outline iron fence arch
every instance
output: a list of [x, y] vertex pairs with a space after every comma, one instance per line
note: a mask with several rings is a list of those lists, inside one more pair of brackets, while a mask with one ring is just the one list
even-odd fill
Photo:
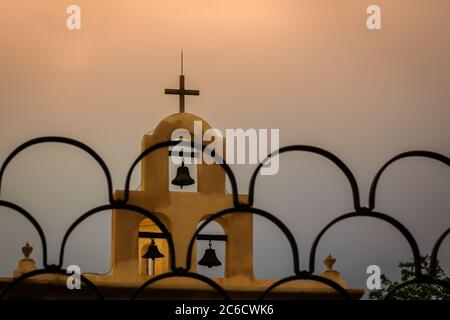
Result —
[[[434, 284], [450, 289], [450, 283], [436, 278], [437, 259], [440, 247], [442, 243], [450, 233], [450, 227], [435, 242], [431, 255], [430, 274], [423, 275], [420, 262], [420, 249], [413, 235], [404, 224], [387, 214], [374, 211], [376, 193], [381, 176], [390, 165], [401, 159], [412, 157], [423, 157], [433, 159], [445, 164], [450, 167], [450, 158], [438, 153], [427, 151], [413, 151], [401, 153], [391, 159], [378, 171], [373, 180], [369, 191], [368, 208], [360, 206], [360, 195], [357, 180], [347, 165], [335, 155], [327, 150], [312, 146], [296, 145], [283, 147], [269, 155], [255, 169], [249, 183], [249, 199], [247, 203], [240, 203], [236, 179], [232, 170], [224, 160], [220, 164], [231, 184], [233, 201], [233, 207], [222, 210], [212, 215], [202, 222], [201, 226], [197, 228], [189, 242], [185, 268], [177, 267], [175, 259], [175, 248], [170, 230], [151, 212], [141, 207], [128, 203], [129, 197], [131, 176], [137, 164], [154, 151], [176, 145], [183, 146], [190, 146], [203, 151], [212, 151], [208, 147], [194, 142], [178, 141], [164, 141], [151, 146], [142, 152], [132, 163], [127, 173], [123, 199], [114, 199], [112, 179], [108, 167], [101, 157], [91, 148], [80, 141], [64, 137], [40, 137], [28, 141], [20, 145], [9, 154], [0, 169], [0, 190], [5, 171], [11, 161], [24, 150], [32, 146], [43, 143], [61, 143], [74, 146], [88, 153], [101, 167], [106, 178], [109, 200], [109, 204], [96, 207], [89, 210], [76, 219], [66, 231], [61, 243], [59, 261], [57, 265], [50, 265], [47, 260], [47, 244], [45, 235], [41, 226], [31, 213], [14, 203], [6, 200], [0, 200], [0, 207], [6, 207], [23, 216], [31, 223], [39, 235], [42, 247], [43, 259], [43, 268], [23, 274], [7, 285], [0, 293], [0, 299], [4, 298], [16, 285], [33, 276], [44, 274], [67, 274], [63, 267], [65, 248], [70, 235], [84, 220], [103, 211], [116, 209], [127, 210], [140, 214], [151, 220], [166, 234], [171, 258], [170, 271], [156, 276], [144, 282], [130, 298], [135, 299], [145, 288], [160, 280], [173, 277], [183, 277], [192, 278], [203, 282], [210, 286], [225, 299], [230, 298], [227, 292], [218, 283], [203, 275], [190, 271], [193, 246], [197, 234], [209, 223], [219, 217], [230, 214], [245, 213], [262, 216], [269, 220], [281, 230], [290, 244], [293, 257], [293, 267], [294, 275], [280, 279], [267, 288], [259, 298], [262, 299], [279, 286], [290, 281], [309, 280], [320, 282], [334, 289], [345, 299], [352, 299], [349, 293], [336, 282], [330, 279], [314, 274], [316, 253], [317, 247], [323, 235], [335, 224], [344, 220], [357, 217], [369, 217], [382, 220], [395, 228], [407, 241], [413, 253], [415, 272], [415, 279], [402, 283], [388, 294], [386, 298], [391, 298], [394, 293], [404, 287], [413, 284]], [[349, 182], [352, 193], [352, 200], [355, 211], [334, 218], [322, 229], [316, 237], [311, 247], [309, 259], [309, 271], [300, 271], [299, 253], [297, 243], [289, 228], [273, 214], [260, 208], [253, 207], [255, 186], [257, 176], [262, 167], [270, 158], [284, 153], [298, 151], [314, 153], [326, 158], [335, 164], [344, 174]], [[93, 282], [81, 274], [81, 280], [89, 286], [99, 299], [104, 299], [103, 295]], [[220, 157], [216, 153], [215, 157], [220, 161]]]
[[200, 274], [187, 271], [184, 269], [180, 269], [170, 272], [161, 274], [154, 277], [144, 282], [136, 291], [132, 296], [130, 300], [135, 300], [140, 293], [146, 288], [155, 283], [164, 279], [178, 277], [190, 278], [195, 279], [202, 282], [206, 284], [212, 288], [225, 300], [230, 300], [230, 298], [226, 291], [218, 284], [210, 278]]

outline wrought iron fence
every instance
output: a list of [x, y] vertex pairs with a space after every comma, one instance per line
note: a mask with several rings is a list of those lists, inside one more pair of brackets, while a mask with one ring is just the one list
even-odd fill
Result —
[[[431, 255], [430, 271], [426, 274], [422, 271], [420, 249], [413, 235], [401, 222], [388, 214], [376, 211], [376, 196], [379, 180], [389, 166], [403, 158], [420, 157], [436, 160], [450, 167], [450, 158], [438, 153], [426, 151], [412, 151], [399, 154], [388, 161], [377, 173], [372, 182], [369, 194], [369, 207], [361, 207], [360, 196], [358, 184], [352, 172], [347, 165], [331, 152], [314, 146], [298, 145], [283, 147], [271, 154], [257, 166], [250, 180], [248, 192], [248, 203], [243, 203], [239, 200], [237, 183], [233, 172], [223, 159], [218, 159], [221, 166], [229, 180], [232, 190], [233, 206], [213, 214], [201, 224], [192, 236], [188, 248], [186, 260], [186, 267], [177, 267], [173, 239], [169, 230], [153, 213], [141, 207], [129, 203], [130, 183], [132, 174], [137, 165], [147, 156], [159, 149], [166, 148], [176, 145], [188, 145], [187, 141], [169, 141], [158, 143], [144, 150], [132, 164], [126, 178], [123, 199], [115, 199], [113, 193], [113, 186], [110, 172], [104, 160], [91, 148], [82, 142], [64, 137], [41, 137], [27, 141], [11, 152], [3, 163], [0, 170], [0, 194], [4, 174], [8, 166], [17, 155], [29, 147], [45, 143], [60, 143], [70, 145], [78, 148], [90, 155], [100, 166], [104, 174], [107, 186], [109, 203], [91, 209], [75, 220], [65, 232], [60, 249], [59, 260], [57, 264], [49, 264], [47, 257], [47, 244], [44, 232], [38, 221], [26, 210], [15, 203], [0, 199], [0, 206], [8, 208], [23, 216], [31, 223], [38, 233], [41, 243], [43, 268], [23, 274], [7, 285], [0, 293], [0, 299], [5, 299], [11, 290], [26, 279], [43, 274], [53, 274], [68, 275], [63, 267], [65, 249], [69, 236], [85, 219], [106, 210], [120, 209], [133, 211], [142, 215], [154, 222], [166, 236], [169, 250], [170, 262], [170, 271], [151, 278], [143, 283], [130, 298], [135, 299], [144, 289], [161, 280], [174, 277], [182, 277], [196, 279], [210, 286], [223, 298], [229, 300], [230, 296], [217, 282], [201, 274], [190, 271], [192, 254], [195, 241], [200, 232], [211, 222], [220, 217], [240, 213], [247, 213], [263, 217], [267, 219], [278, 227], [288, 240], [292, 253], [292, 274], [275, 282], [260, 295], [259, 299], [263, 299], [276, 288], [288, 282], [300, 280], [310, 280], [324, 284], [332, 288], [345, 299], [352, 300], [352, 296], [339, 284], [325, 277], [314, 274], [317, 247], [324, 234], [333, 226], [341, 221], [357, 217], [370, 217], [381, 220], [391, 225], [406, 239], [413, 254], [415, 269], [415, 276], [413, 280], [403, 282], [389, 292], [385, 299], [390, 299], [395, 292], [407, 286], [415, 284], [428, 284], [440, 286], [450, 290], [450, 283], [437, 278], [437, 265], [439, 250], [443, 241], [450, 234], [450, 227], [438, 238], [434, 245]], [[345, 175], [351, 189], [354, 211], [339, 216], [327, 224], [316, 237], [311, 247], [309, 257], [309, 270], [300, 270], [299, 251], [296, 240], [287, 226], [272, 213], [253, 206], [256, 182], [260, 168], [272, 158], [288, 152], [307, 152], [317, 154], [331, 161]], [[105, 299], [100, 289], [85, 276], [81, 275], [81, 281], [93, 291], [98, 299]], [[189, 141], [189, 146], [209, 152], [208, 147]]]

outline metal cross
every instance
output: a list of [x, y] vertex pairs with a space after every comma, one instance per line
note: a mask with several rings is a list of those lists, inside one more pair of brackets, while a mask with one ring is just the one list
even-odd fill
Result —
[[185, 112], [185, 96], [188, 95], [193, 95], [197, 96], [200, 94], [198, 90], [191, 90], [185, 89], [185, 78], [183, 72], [183, 53], [181, 53], [181, 71], [179, 83], [179, 88], [177, 89], [165, 89], [165, 94], [179, 95], [179, 112], [181, 113]]

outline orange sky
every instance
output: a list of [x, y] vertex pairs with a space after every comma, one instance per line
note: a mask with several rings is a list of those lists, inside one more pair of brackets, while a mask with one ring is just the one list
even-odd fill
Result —
[[[177, 86], [180, 49], [185, 52], [186, 87], [200, 90], [200, 97], [187, 97], [187, 111], [199, 115], [218, 128], [280, 128], [281, 145], [297, 143], [317, 145], [338, 153], [354, 171], [361, 185], [364, 203], [370, 181], [378, 168], [393, 155], [411, 149], [426, 149], [450, 155], [450, 41], [449, 2], [412, 0], [378, 1], [352, 0], [194, 0], [186, 1], [164, 0], [87, 0], [67, 1], [1, 0], [0, 6], [0, 159], [4, 157], [18, 144], [32, 137], [44, 135], [63, 135], [81, 139], [98, 150], [110, 166], [117, 189], [123, 185], [126, 170], [139, 151], [141, 137], [167, 115], [177, 111], [177, 97], [163, 95], [163, 88]], [[44, 224], [61, 223], [65, 225], [84, 208], [104, 200], [96, 188], [103, 188], [102, 181], [94, 181], [84, 190], [86, 176], [78, 177], [81, 169], [68, 169], [69, 165], [80, 165], [82, 170], [96, 172], [90, 162], [79, 160], [77, 153], [65, 149], [62, 155], [50, 148], [44, 152], [30, 151], [31, 160], [22, 159], [8, 177], [9, 186], [4, 193], [36, 210]], [[386, 207], [395, 209], [422, 239], [427, 251], [448, 220], [450, 203], [440, 190], [450, 188], [450, 173], [419, 161], [395, 175], [389, 192], [384, 193]], [[327, 181], [324, 168], [312, 161], [306, 171], [293, 176], [288, 169], [297, 170], [301, 164], [289, 158], [278, 178], [263, 180], [274, 184], [261, 187], [259, 193], [274, 197], [259, 204], [275, 210], [291, 224], [300, 224], [297, 201], [317, 198], [318, 189], [308, 189], [308, 183]], [[318, 204], [304, 203], [306, 220], [314, 224], [306, 238], [304, 227], [296, 231], [296, 236], [307, 244], [328, 218], [336, 216], [336, 200], [341, 214], [350, 206], [340, 175], [323, 190], [329, 202]], [[79, 32], [65, 29], [66, 9], [69, 4], [78, 4], [82, 11], [82, 28]], [[381, 6], [383, 31], [368, 31], [366, 27], [366, 9], [371, 3]], [[10, 262], [0, 261], [0, 273], [15, 267], [22, 239], [16, 239], [8, 253], [13, 257]], [[428, 178], [429, 185], [411, 191], [417, 201], [404, 204], [399, 199], [410, 200], [410, 193], [396, 193], [394, 187], [406, 188]], [[285, 182], [287, 190], [299, 190], [298, 181], [305, 181], [305, 198], [292, 197], [292, 192], [279, 195], [277, 185]], [[66, 180], [54, 176], [43, 190], [39, 184], [50, 169], [67, 174]], [[246, 187], [252, 168], [236, 168], [241, 189]], [[108, 231], [103, 231], [98, 248], [91, 249], [95, 256], [108, 247]], [[423, 227], [423, 214], [434, 203], [436, 219]], [[38, 173], [32, 171], [33, 166], [46, 163], [49, 152], [53, 156], [52, 165]], [[342, 266], [359, 273], [354, 279], [364, 278], [363, 267], [344, 262]], [[40, 204], [42, 197], [56, 195], [62, 203]], [[393, 267], [404, 252], [393, 248]], [[335, 248], [345, 261], [351, 261], [355, 253], [347, 257], [341, 249]], [[100, 270], [105, 270], [109, 256], [103, 255]], [[87, 201], [80, 209], [74, 208], [81, 197]], [[68, 215], [62, 215], [67, 203], [72, 203]], [[50, 257], [58, 256], [56, 244]], [[313, 218], [320, 212], [325, 212], [323, 218]], [[93, 269], [98, 266], [93, 262], [87, 262]], [[59, 242], [59, 230], [54, 237]], [[363, 247], [361, 254], [371, 249]]]

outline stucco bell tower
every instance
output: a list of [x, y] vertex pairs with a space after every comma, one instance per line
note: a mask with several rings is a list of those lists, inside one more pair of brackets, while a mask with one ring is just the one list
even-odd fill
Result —
[[[169, 154], [170, 147], [155, 150], [141, 161], [141, 190], [131, 191], [128, 203], [142, 207], [155, 214], [165, 225], [173, 237], [177, 267], [185, 267], [188, 245], [200, 222], [217, 212], [233, 206], [232, 195], [226, 193], [226, 175], [219, 163], [208, 164], [204, 162], [188, 165], [189, 172], [194, 174], [195, 186], [188, 189], [171, 185], [175, 170]], [[118, 279], [134, 279], [139, 282], [152, 276], [147, 273], [148, 262], [141, 257], [150, 245], [150, 239], [140, 238], [139, 234], [162, 232], [156, 225], [138, 213], [122, 210], [112, 210], [112, 260], [111, 277]], [[215, 220], [222, 228], [226, 236], [224, 277], [220, 282], [224, 284], [233, 277], [253, 279], [253, 216], [244, 212], [225, 216]], [[142, 151], [160, 142], [173, 140], [173, 132], [182, 129], [189, 133], [191, 141], [194, 141], [194, 123], [201, 124], [201, 135], [212, 126], [198, 116], [184, 112], [184, 95], [197, 91], [184, 89], [184, 76], [180, 76], [180, 89], [167, 89], [166, 93], [175, 93], [180, 95], [180, 112], [169, 116], [162, 120], [153, 131], [142, 138]], [[169, 272], [169, 253], [165, 239], [155, 239], [155, 243], [165, 258], [153, 260], [153, 274]], [[197, 262], [194, 248], [191, 272], [196, 270]], [[123, 198], [123, 191], [116, 191], [114, 196], [118, 199]], [[240, 201], [247, 202], [246, 196], [240, 195]]]

